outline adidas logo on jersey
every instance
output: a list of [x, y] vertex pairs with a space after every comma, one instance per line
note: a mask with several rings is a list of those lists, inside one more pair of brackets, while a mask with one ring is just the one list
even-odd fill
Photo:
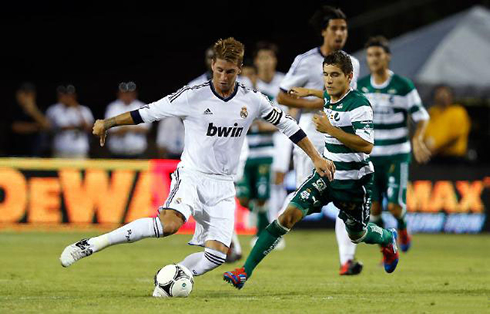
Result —
[[213, 114], [209, 108], [207, 108], [204, 112], [205, 115], [212, 115]]
[[243, 127], [238, 127], [238, 123], [235, 123], [233, 127], [224, 127], [214, 126], [214, 124], [213, 123], [209, 123], [206, 135], [208, 136], [229, 137], [239, 137], [241, 136], [243, 131]]

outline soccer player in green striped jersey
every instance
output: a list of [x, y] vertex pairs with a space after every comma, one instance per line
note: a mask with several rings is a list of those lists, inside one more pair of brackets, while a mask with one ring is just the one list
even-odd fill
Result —
[[410, 248], [411, 238], [407, 230], [406, 213], [406, 192], [408, 180], [408, 170], [411, 157], [411, 147], [409, 139], [408, 116], [417, 124], [412, 139], [412, 145], [414, 156], [417, 162], [424, 163], [428, 161], [430, 154], [423, 141], [425, 131], [429, 117], [413, 84], [409, 79], [398, 75], [389, 70], [390, 52], [388, 40], [381, 36], [370, 37], [366, 44], [367, 63], [371, 73], [358, 81], [358, 90], [364, 93], [373, 107], [374, 119], [375, 140], [371, 158], [375, 168], [375, 176], [373, 188], [373, 203], [371, 211], [371, 222], [375, 223], [380, 226], [384, 225], [381, 217], [383, 197], [387, 198], [387, 208], [397, 220], [400, 248], [404, 253]]
[[373, 148], [374, 139], [373, 130], [373, 113], [370, 103], [362, 93], [351, 89], [349, 85], [353, 75], [352, 63], [348, 55], [340, 50], [326, 56], [323, 63], [323, 73], [326, 92], [304, 88], [293, 88], [290, 93], [299, 97], [314, 96], [325, 99], [324, 112], [314, 116], [313, 121], [317, 130], [325, 135], [325, 144], [324, 157], [335, 165], [333, 178], [327, 178], [314, 171], [298, 189], [285, 211], [261, 233], [243, 267], [224, 274], [224, 280], [241, 289], [256, 267], [290, 229], [307, 215], [320, 211], [323, 206], [332, 202], [340, 209], [339, 216], [345, 223], [347, 232], [352, 242], [359, 243], [377, 244], [381, 246], [385, 271], [389, 273], [393, 272], [398, 264], [397, 233], [395, 229], [387, 230], [369, 222], [374, 168], [369, 158], [369, 154]]

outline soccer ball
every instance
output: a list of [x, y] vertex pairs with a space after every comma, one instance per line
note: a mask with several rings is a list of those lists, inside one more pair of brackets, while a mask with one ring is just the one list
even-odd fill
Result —
[[164, 298], [175, 297], [187, 297], [192, 291], [194, 282], [192, 273], [188, 269], [182, 265], [171, 264], [167, 265], [158, 271], [154, 277], [155, 287], [153, 294], [154, 297], [160, 297]]

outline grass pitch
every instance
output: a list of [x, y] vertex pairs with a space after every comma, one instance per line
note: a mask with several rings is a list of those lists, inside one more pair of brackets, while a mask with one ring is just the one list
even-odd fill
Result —
[[[222, 273], [240, 265], [226, 265], [195, 279], [194, 291], [188, 299], [152, 299], [153, 277], [157, 270], [166, 264], [178, 262], [197, 248], [186, 245], [189, 235], [176, 235], [163, 239], [149, 239], [134, 243], [112, 247], [85, 259], [66, 269], [61, 267], [58, 258], [65, 246], [81, 238], [98, 234], [93, 232], [68, 232], [0, 231], [0, 313], [67, 313], [71, 312], [110, 313], [298, 313], [433, 313], [490, 313], [490, 235], [415, 235], [412, 251], [402, 255], [397, 270], [392, 274], [386, 274], [380, 265], [381, 256], [377, 247], [363, 244], [359, 245], [357, 256], [364, 264], [363, 272], [360, 276], [342, 277], [338, 275], [338, 256], [334, 233], [330, 231], [294, 231], [286, 236], [287, 248], [283, 251], [273, 251], [256, 270], [250, 281], [239, 291], [222, 281]], [[250, 236], [241, 238], [245, 253], [249, 252]]]

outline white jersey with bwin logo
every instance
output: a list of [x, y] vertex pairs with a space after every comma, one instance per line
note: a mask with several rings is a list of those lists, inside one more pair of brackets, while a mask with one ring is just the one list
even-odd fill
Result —
[[176, 92], [130, 113], [136, 123], [157, 121], [167, 117], [178, 117], [183, 120], [185, 131], [185, 146], [180, 165], [188, 169], [201, 173], [218, 176], [226, 180], [232, 180], [237, 171], [241, 149], [246, 135], [254, 119], [261, 118], [277, 126], [279, 130], [296, 142], [304, 136], [304, 132], [300, 129], [295, 120], [283, 113], [281, 109], [273, 106], [266, 96], [237, 82], [233, 93], [227, 98], [221, 97], [214, 89], [211, 81], [199, 85], [193, 86], [185, 86]]

